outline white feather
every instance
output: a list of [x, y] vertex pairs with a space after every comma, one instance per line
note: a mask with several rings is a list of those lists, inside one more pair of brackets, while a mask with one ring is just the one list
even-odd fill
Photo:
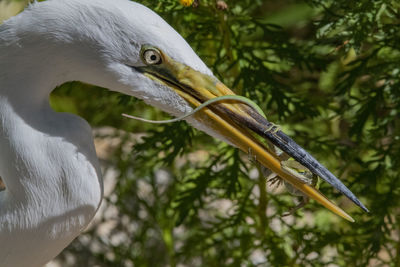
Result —
[[[104, 87], [143, 99], [149, 104], [175, 115], [181, 115], [191, 110], [190, 106], [174, 92], [165, 86], [159, 85], [128, 67], [142, 65], [139, 54], [142, 44], [156, 45], [172, 58], [206, 74], [213, 75], [181, 36], [156, 14], [144, 6], [125, 0], [50, 0], [45, 2], [31, 4], [27, 10], [5, 22], [0, 28], [0, 175], [4, 180], [7, 189], [0, 193], [0, 267], [41, 266], [61, 252], [88, 224], [96, 212], [102, 197], [102, 184], [100, 171], [93, 144], [90, 127], [84, 120], [73, 115], [53, 112], [48, 103], [48, 96], [56, 86], [69, 81], [77, 80]], [[191, 123], [213, 135], [217, 134], [191, 119]]]

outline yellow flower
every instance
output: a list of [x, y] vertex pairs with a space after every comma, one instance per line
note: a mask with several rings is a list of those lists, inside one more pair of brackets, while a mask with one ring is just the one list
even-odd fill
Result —
[[192, 5], [194, 1], [195, 0], [180, 0], [180, 3], [184, 6], [188, 7]]

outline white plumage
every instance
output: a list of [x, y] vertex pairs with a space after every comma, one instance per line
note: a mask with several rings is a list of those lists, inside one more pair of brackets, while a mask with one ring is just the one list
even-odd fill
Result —
[[128, 67], [142, 65], [139, 54], [142, 44], [155, 44], [172, 57], [204, 73], [212, 74], [180, 35], [157, 15], [146, 7], [126, 0], [50, 0], [45, 2], [32, 4], [22, 13], [10, 19], [0, 26], [0, 174], [6, 185], [6, 190], [0, 193], [0, 266], [5, 267], [41, 266], [61, 252], [88, 224], [96, 212], [102, 197], [102, 180], [89, 125], [82, 119], [74, 115], [54, 112], [50, 107], [48, 101], [49, 94], [56, 86], [68, 81], [79, 80], [138, 97], [150, 104], [176, 115], [192, 110], [187, 103], [168, 87], [158, 84]]

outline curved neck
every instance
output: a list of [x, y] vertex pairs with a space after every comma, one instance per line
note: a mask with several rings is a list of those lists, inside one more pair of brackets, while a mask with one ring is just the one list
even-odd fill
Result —
[[[74, 115], [54, 112], [49, 106], [48, 97], [53, 88], [80, 75], [64, 52], [57, 53], [52, 47], [42, 48], [34, 45], [21, 47], [17, 45], [2, 46], [0, 28], [0, 174], [6, 185], [6, 190], [0, 193], [0, 244], [8, 244], [0, 250], [1, 266], [41, 266], [61, 252], [87, 225], [94, 216], [102, 197], [102, 186], [100, 170], [94, 147], [90, 128], [85, 121]], [[17, 251], [30, 251], [23, 258]]]
[[63, 65], [59, 63], [58, 57], [52, 57], [46, 54], [46, 48], [41, 48], [32, 46], [28, 49], [15, 46], [4, 47], [0, 46], [0, 96], [8, 99], [11, 103], [16, 102], [20, 106], [32, 107], [33, 108], [48, 103], [48, 99], [49, 95], [54, 88], [68, 79], [69, 71], [63, 69]]
[[[58, 184], [50, 179], [42, 179], [48, 173], [52, 175], [55, 168], [48, 170], [48, 164], [54, 164], [54, 167], [78, 173], [80, 166], [72, 163], [68, 166], [69, 158], [75, 153], [80, 153], [84, 156], [87, 163], [96, 169], [94, 174], [100, 177], [100, 172], [89, 125], [82, 119], [72, 114], [58, 113], [52, 110], [49, 104], [49, 95], [56, 86], [68, 80], [72, 72], [58, 63], [62, 57], [44, 57], [40, 60], [33, 60], [41, 55], [30, 51], [34, 57], [27, 55], [25, 50], [13, 58], [15, 48], [10, 47], [9, 52], [4, 53], [9, 57], [2, 56], [0, 62], [0, 175], [5, 182], [8, 193], [14, 196], [14, 201], [18, 198], [26, 199], [26, 195], [35, 194], [29, 187], [35, 179], [40, 180], [39, 187], [58, 189]], [[64, 149], [72, 153], [58, 154]], [[31, 62], [24, 64], [26, 58], [30, 58]], [[0, 46], [0, 54], [6, 50]], [[51, 153], [56, 153], [57, 160]], [[63, 176], [59, 173], [53, 176]], [[23, 181], [29, 181], [28, 185]], [[57, 179], [61, 177], [51, 177]]]

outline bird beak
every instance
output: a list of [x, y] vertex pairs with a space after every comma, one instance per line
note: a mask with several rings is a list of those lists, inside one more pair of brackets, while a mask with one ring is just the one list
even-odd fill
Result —
[[[329, 183], [363, 209], [369, 211], [364, 206], [345, 185], [307, 152], [281, 131], [277, 129], [271, 130], [274, 125], [251, 107], [237, 101], [230, 100], [212, 104], [193, 115], [197, 120], [211, 128], [230, 142], [246, 153], [250, 153], [261, 164], [272, 171], [291, 184], [305, 195], [313, 199], [338, 215], [350, 221], [354, 221], [348, 214], [329, 200], [315, 188], [303, 182], [282, 168], [280, 158], [254, 136], [256, 134], [267, 140], [308, 169], [313, 173]], [[208, 76], [172, 59], [160, 51], [163, 60], [161, 64], [133, 68], [150, 78], [171, 88], [193, 106], [197, 107], [206, 101], [216, 97], [227, 95], [236, 95], [232, 91], [214, 77]]]

